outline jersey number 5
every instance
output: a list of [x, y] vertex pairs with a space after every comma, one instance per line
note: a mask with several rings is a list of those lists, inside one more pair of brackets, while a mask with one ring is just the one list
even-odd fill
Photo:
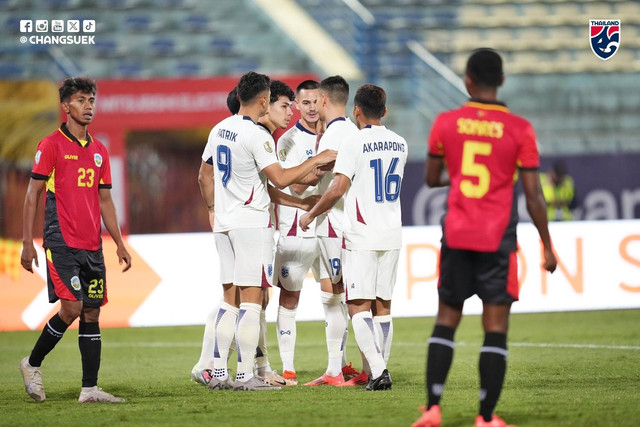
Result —
[[461, 172], [465, 177], [473, 177], [477, 179], [477, 183], [468, 178], [462, 179], [460, 186], [460, 190], [467, 198], [481, 198], [489, 191], [490, 181], [490, 172], [486, 165], [476, 161], [476, 156], [489, 156], [492, 151], [492, 143], [473, 141], [464, 141]]
[[384, 178], [384, 187], [383, 184], [382, 170], [383, 172], [382, 162], [382, 158], [372, 159], [370, 162], [370, 166], [374, 171], [374, 183], [375, 201], [378, 203], [383, 203], [384, 201], [393, 202], [398, 199], [400, 193], [401, 181], [401, 175], [394, 173], [398, 162], [400, 158], [393, 157]]

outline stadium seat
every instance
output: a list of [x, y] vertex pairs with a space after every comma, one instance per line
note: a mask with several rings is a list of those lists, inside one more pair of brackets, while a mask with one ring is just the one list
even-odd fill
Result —
[[21, 79], [26, 76], [26, 72], [25, 68], [21, 65], [16, 63], [10, 63], [0, 62], [0, 79], [7, 79], [5, 80], [14, 79]]

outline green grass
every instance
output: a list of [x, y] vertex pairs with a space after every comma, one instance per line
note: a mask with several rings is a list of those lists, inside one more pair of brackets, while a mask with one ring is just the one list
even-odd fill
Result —
[[[206, 388], [189, 381], [189, 372], [199, 356], [202, 327], [103, 329], [103, 350], [100, 384], [106, 391], [128, 398], [125, 404], [77, 404], [81, 371], [75, 330], [69, 331], [42, 366], [48, 400], [36, 404], [25, 392], [17, 366], [21, 358], [28, 354], [40, 332], [0, 332], [0, 425], [140, 425], [299, 426], [408, 426], [418, 417], [417, 406], [424, 403], [424, 370], [427, 338], [433, 326], [433, 318], [395, 318], [395, 335], [389, 367], [394, 383], [389, 392], [364, 392], [356, 388], [308, 387], [291, 387], [279, 392], [209, 392]], [[638, 426], [640, 420], [640, 310], [512, 315], [507, 382], [496, 411], [509, 422], [521, 426]], [[444, 426], [470, 426], [477, 410], [478, 383], [477, 362], [482, 333], [478, 316], [465, 317], [456, 336], [457, 347], [442, 403]], [[327, 366], [323, 322], [299, 323], [296, 362], [300, 381], [308, 381], [320, 375]], [[280, 371], [274, 324], [269, 324], [271, 365]], [[360, 366], [359, 356], [351, 333], [347, 352], [356, 367]]]

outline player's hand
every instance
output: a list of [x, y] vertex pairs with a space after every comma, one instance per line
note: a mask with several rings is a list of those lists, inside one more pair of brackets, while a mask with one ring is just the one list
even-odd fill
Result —
[[545, 261], [543, 267], [552, 274], [555, 270], [557, 266], [557, 261], [552, 249], [550, 248], [545, 248], [544, 252]]
[[309, 213], [306, 213], [300, 218], [299, 223], [300, 228], [304, 231], [308, 231], [309, 227], [309, 225], [313, 220], [313, 219]]
[[322, 197], [319, 195], [312, 195], [302, 199], [300, 208], [306, 211], [310, 211], [320, 199]]
[[131, 264], [132, 260], [131, 256], [124, 245], [122, 245], [117, 247], [117, 255], [119, 259], [119, 264], [122, 265], [124, 261], [125, 265], [123, 269], [122, 272], [125, 272], [131, 268]]
[[[324, 166], [329, 164], [334, 163], [337, 156], [337, 150], [331, 150], [327, 149], [317, 154], [314, 158], [316, 161], [318, 166]], [[330, 170], [334, 167], [331, 164], [331, 168], [325, 170]], [[325, 168], [323, 167], [323, 171]]]
[[21, 256], [21, 264], [24, 269], [32, 273], [33, 271], [32, 263], [35, 262], [35, 266], [39, 268], [39, 264], [37, 254], [35, 247], [32, 242], [23, 245]]
[[214, 231], [214, 222], [215, 214], [213, 210], [209, 210], [208, 213], [209, 217], [209, 221], [211, 228], [212, 231]]

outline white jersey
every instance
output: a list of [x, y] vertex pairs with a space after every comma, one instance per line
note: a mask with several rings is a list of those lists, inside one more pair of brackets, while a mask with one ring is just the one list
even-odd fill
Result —
[[357, 140], [347, 142], [340, 147], [333, 172], [347, 176], [352, 181], [345, 197], [344, 220], [344, 235], [347, 249], [356, 250], [388, 250], [401, 248], [402, 232], [400, 193], [402, 180], [407, 157], [407, 144], [405, 139], [383, 126], [372, 126], [368, 125], [360, 131]]
[[[359, 138], [358, 135], [359, 131], [355, 124], [348, 118], [341, 117], [333, 120], [328, 124], [325, 132], [319, 142], [318, 153], [328, 149], [339, 151], [340, 147], [347, 143], [351, 143]], [[316, 235], [323, 237], [341, 237], [343, 226], [343, 221], [344, 201], [342, 197], [330, 211], [328, 215], [319, 215], [316, 220]], [[334, 172], [329, 172], [323, 177], [318, 185], [318, 194], [324, 194], [333, 180], [335, 169]]]
[[[278, 158], [283, 168], [291, 168], [299, 165], [316, 154], [316, 143], [317, 135], [304, 128], [298, 121], [297, 124], [288, 130], [279, 138], [277, 148]], [[284, 236], [315, 237], [315, 222], [311, 223], [307, 231], [303, 231], [299, 226], [298, 222], [300, 218], [305, 212], [304, 210], [288, 206], [278, 205], [277, 211], [279, 232]], [[301, 195], [293, 193], [289, 186], [281, 191], [300, 198], [305, 198], [316, 193], [316, 186], [309, 186]]]
[[277, 162], [274, 152], [275, 145], [272, 137], [264, 132], [248, 117], [236, 115], [224, 120], [214, 127], [210, 133], [202, 158], [206, 162], [214, 166], [215, 200], [215, 213], [214, 232], [222, 232], [242, 228], [266, 228], [270, 226], [270, 217], [269, 210], [270, 200], [266, 185], [266, 177], [260, 172], [266, 167]]

